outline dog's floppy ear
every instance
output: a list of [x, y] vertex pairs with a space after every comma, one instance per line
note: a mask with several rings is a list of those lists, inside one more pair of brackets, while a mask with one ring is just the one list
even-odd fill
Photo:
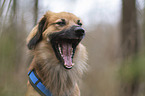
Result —
[[[28, 45], [27, 45], [30, 50], [35, 48], [35, 47], [39, 42], [40, 41], [42, 40], [42, 34], [45, 30], [47, 27], [48, 22], [46, 17], [44, 16], [40, 21], [38, 24], [32, 31], [35, 30], [33, 31], [38, 30], [34, 33], [35, 32], [31, 33], [36, 35], [30, 37], [33, 37], [28, 41]], [[37, 29], [36, 30], [36, 28], [37, 28]]]

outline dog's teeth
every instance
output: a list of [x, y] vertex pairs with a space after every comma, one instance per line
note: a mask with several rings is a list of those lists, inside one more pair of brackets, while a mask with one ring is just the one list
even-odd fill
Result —
[[65, 66], [67, 66], [66, 62], [64, 65]]
[[58, 46], [60, 54], [63, 54], [61, 52], [61, 48], [59, 44], [58, 45]]
[[59, 51], [62, 56], [63, 51], [62, 53], [62, 48], [60, 44], [58, 44]]
[[71, 55], [73, 55], [73, 47], [71, 50]]
[[74, 63], [72, 63], [72, 66], [74, 66]]

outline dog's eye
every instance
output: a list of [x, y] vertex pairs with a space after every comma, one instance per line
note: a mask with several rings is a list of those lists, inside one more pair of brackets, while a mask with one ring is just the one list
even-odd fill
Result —
[[61, 26], [65, 25], [67, 23], [63, 22], [57, 22], [56, 24], [60, 25]]
[[67, 25], [66, 24], [66, 23], [64, 19], [61, 19], [62, 21], [55, 23], [61, 26]]
[[82, 23], [78, 23], [78, 25], [82, 26]]
[[82, 24], [79, 19], [77, 22], [78, 25], [82, 26]]

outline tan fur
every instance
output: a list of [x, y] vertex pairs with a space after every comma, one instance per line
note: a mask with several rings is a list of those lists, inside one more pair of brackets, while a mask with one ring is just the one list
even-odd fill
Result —
[[[43, 33], [43, 40], [40, 41], [37, 45], [35, 49], [31, 50], [31, 51], [34, 56], [33, 60], [29, 68], [29, 70], [35, 69], [36, 71], [36, 72], [41, 79], [43, 83], [50, 91], [53, 95], [54, 96], [80, 96], [80, 93], [79, 88], [77, 83], [78, 81], [81, 77], [83, 73], [83, 72], [87, 70], [86, 66], [87, 54], [86, 49], [80, 42], [76, 49], [75, 55], [74, 56], [73, 61], [75, 64], [72, 69], [69, 70], [64, 68], [59, 62], [59, 61], [56, 57], [48, 38], [46, 37], [53, 32], [55, 32], [65, 29], [63, 28], [68, 28], [72, 25], [77, 23], [74, 23], [77, 21], [74, 21], [80, 19], [74, 15], [70, 13], [65, 12], [59, 13], [54, 13], [49, 11], [43, 16], [47, 17], [48, 23], [47, 28]], [[66, 27], [60, 28], [56, 26], [52, 26], [48, 25], [50, 24], [61, 18], [64, 18], [68, 20], [68, 23]], [[28, 90], [26, 96], [40, 96], [33, 88], [28, 81]], [[35, 35], [37, 33], [38, 25], [36, 25], [30, 33], [27, 39], [27, 43], [29, 43], [29, 42]]]

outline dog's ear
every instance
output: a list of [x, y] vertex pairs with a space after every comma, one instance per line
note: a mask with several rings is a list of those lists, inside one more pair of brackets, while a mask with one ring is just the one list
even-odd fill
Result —
[[[28, 41], [28, 45], [27, 45], [30, 50], [35, 48], [35, 47], [39, 42], [40, 41], [42, 40], [42, 34], [45, 30], [47, 27], [48, 22], [46, 17], [44, 16], [40, 21], [36, 27], [37, 29], [34, 28], [34, 32], [36, 30], [38, 30], [34, 33], [31, 34], [36, 34]], [[33, 31], [33, 30], [32, 29], [32, 31]]]

